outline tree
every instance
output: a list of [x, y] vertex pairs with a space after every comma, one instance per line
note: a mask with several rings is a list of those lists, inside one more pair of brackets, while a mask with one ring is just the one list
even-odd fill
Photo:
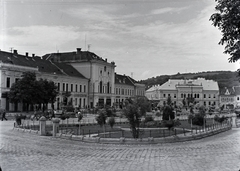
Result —
[[172, 106], [168, 105], [164, 107], [163, 112], [162, 120], [171, 120], [175, 119], [175, 117]]
[[[99, 109], [99, 113], [97, 117], [96, 118], [97, 123], [102, 127], [103, 127], [103, 132], [105, 133], [105, 128], [107, 116], [106, 111], [105, 109], [101, 109], [100, 111]], [[105, 134], [103, 135], [105, 136]]]
[[[10, 102], [14, 103], [18, 103], [27, 104], [27, 111], [29, 105], [39, 104], [43, 104], [47, 105], [50, 102], [53, 108], [53, 104], [56, 100], [56, 97], [58, 94], [56, 85], [51, 81], [40, 79], [41, 80], [36, 80], [36, 74], [32, 72], [25, 72], [27, 73], [23, 73], [22, 78], [13, 84], [11, 88], [10, 89], [8, 96], [10, 100]], [[43, 112], [45, 108], [43, 106]]]
[[40, 102], [43, 103], [43, 111], [45, 110], [45, 106], [49, 103], [51, 103], [52, 109], [54, 109], [54, 106], [53, 105], [56, 100], [56, 96], [58, 95], [57, 87], [54, 83], [53, 81], [49, 81], [45, 79], [42, 79], [42, 78], [36, 82], [40, 85], [38, 85], [40, 89], [41, 93], [40, 100], [41, 98]]
[[146, 99], [147, 98], [143, 98], [139, 97], [140, 98], [132, 99], [126, 99], [125, 102], [125, 106], [126, 106], [124, 110], [123, 109], [123, 114], [125, 115], [129, 122], [131, 131], [134, 139], [139, 137], [139, 126], [141, 121], [141, 117], [146, 115], [146, 112], [149, 111], [150, 111], [151, 107], [150, 101], [149, 103]]
[[116, 118], [113, 117], [109, 118], [108, 123], [109, 124], [112, 129], [115, 123], [115, 119]]
[[40, 94], [39, 87], [36, 80], [36, 76], [35, 73], [29, 72], [25, 72], [24, 74], [23, 72], [22, 78], [16, 82], [12, 85], [8, 94], [8, 95], [10, 102], [14, 103], [18, 103], [27, 104], [27, 110], [30, 103], [31, 104], [36, 104], [39, 100]]
[[[229, 59], [228, 57], [229, 62], [235, 62], [240, 59], [240, 8], [240, 1], [238, 0], [215, 0], [217, 3], [215, 9], [217, 12], [211, 15], [210, 20], [214, 26], [219, 28], [219, 29], [222, 33], [222, 37], [219, 43], [219, 44], [224, 45], [225, 43], [225, 48], [224, 53], [230, 55]], [[239, 74], [240, 76], [240, 69], [238, 69]]]

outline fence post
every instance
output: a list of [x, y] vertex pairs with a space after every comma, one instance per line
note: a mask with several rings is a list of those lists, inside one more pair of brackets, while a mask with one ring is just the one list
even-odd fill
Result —
[[43, 115], [39, 120], [40, 122], [40, 135], [46, 135], [46, 119]]
[[52, 119], [53, 127], [53, 132], [52, 136], [55, 137], [56, 137], [56, 135], [59, 131], [59, 125], [60, 119], [56, 118], [54, 118]]

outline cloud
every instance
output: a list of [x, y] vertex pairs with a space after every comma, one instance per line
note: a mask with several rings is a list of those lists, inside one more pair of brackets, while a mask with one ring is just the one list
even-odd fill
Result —
[[37, 51], [41, 50], [46, 52], [48, 50], [52, 49], [56, 49], [56, 46], [60, 46], [66, 44], [67, 44], [72, 41], [77, 40], [81, 36], [81, 32], [79, 32], [77, 27], [67, 26], [53, 26], [37, 25], [33, 25], [35, 26], [21, 27], [14, 27], [10, 29], [7, 31], [7, 35], [5, 35], [5, 47], [12, 47], [22, 49], [30, 49], [31, 46], [31, 48], [36, 50]]
[[150, 12], [151, 15], [155, 15], [169, 13], [178, 13], [189, 8], [190, 7], [175, 8], [171, 7], [167, 7], [165, 8], [155, 9]]

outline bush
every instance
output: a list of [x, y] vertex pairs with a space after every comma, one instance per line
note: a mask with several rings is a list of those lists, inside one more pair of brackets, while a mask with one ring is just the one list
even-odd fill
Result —
[[214, 121], [221, 123], [225, 120], [228, 118], [224, 116], [220, 117], [217, 115], [214, 116]]
[[148, 116], [145, 117], [145, 123], [154, 121], [153, 117], [148, 115]]
[[203, 126], [204, 122], [204, 116], [200, 114], [198, 114], [192, 115], [192, 114], [188, 116], [188, 123], [191, 123], [191, 119], [192, 121], [193, 126], [194, 125]]
[[108, 124], [109, 124], [112, 129], [115, 123], [115, 119], [116, 118], [112, 117], [108, 120]]

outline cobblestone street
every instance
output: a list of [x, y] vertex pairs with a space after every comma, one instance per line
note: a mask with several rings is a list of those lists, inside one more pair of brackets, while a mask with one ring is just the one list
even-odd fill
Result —
[[57, 139], [50, 137], [46, 137], [28, 133], [20, 132], [13, 130], [13, 121], [0, 121], [0, 164], [3, 171], [51, 171], [92, 171], [96, 170], [101, 171], [146, 171], [196, 171], [238, 171], [240, 168], [240, 128], [234, 128], [231, 130], [214, 136], [199, 140], [180, 143], [145, 145], [126, 145], [87, 143], [63, 139]]

